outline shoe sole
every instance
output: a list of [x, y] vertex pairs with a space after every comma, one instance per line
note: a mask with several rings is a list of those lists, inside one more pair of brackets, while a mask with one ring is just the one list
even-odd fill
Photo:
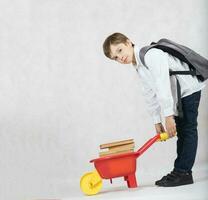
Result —
[[164, 187], [174, 187], [186, 185], [192, 184], [195, 182], [192, 181], [188, 181], [190, 182], [184, 182], [180, 184], [175, 184], [167, 185], [161, 184], [157, 184], [157, 186]]

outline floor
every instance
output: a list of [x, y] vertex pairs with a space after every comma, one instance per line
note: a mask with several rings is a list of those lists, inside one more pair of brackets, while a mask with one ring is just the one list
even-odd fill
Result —
[[[128, 189], [125, 182], [121, 178], [113, 179], [113, 183], [112, 186], [109, 180], [103, 180], [103, 187], [100, 192], [96, 195], [92, 196], [84, 196], [78, 187], [71, 186], [70, 196], [66, 195], [67, 196], [60, 199], [63, 200], [72, 200], [70, 199], [77, 200], [81, 199], [100, 200], [111, 200], [115, 199], [124, 200], [124, 199], [131, 200], [178, 200], [176, 199], [185, 200], [208, 200], [208, 166], [204, 165], [199, 167], [194, 170], [195, 183], [193, 184], [184, 186], [167, 188], [158, 187], [154, 185], [154, 181], [158, 174], [140, 174], [140, 184], [138, 188], [132, 189]], [[139, 175], [137, 174], [137, 180]]]

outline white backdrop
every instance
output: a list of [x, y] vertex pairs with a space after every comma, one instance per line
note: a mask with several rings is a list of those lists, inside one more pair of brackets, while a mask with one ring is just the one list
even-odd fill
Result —
[[[123, 139], [134, 138], [137, 148], [156, 133], [150, 117], [146, 112], [146, 105], [141, 94], [140, 82], [134, 69], [130, 66], [123, 66], [112, 62], [104, 57], [102, 50], [102, 43], [107, 36], [114, 32], [122, 32], [131, 38], [137, 45], [142, 46], [164, 37], [177, 41], [192, 48], [204, 56], [208, 58], [207, 17], [207, 10], [208, 4], [206, 0], [159, 0], [153, 1], [149, 0], [141, 1], [133, 0], [129, 1], [123, 0], [118, 1], [108, 0], [103, 1], [91, 0], [33, 0], [9, 1], [0, 0], [0, 159], [0, 199], [13, 199], [66, 196], [70, 198], [70, 190], [71, 186], [78, 188], [80, 176], [94, 167], [88, 161], [97, 157], [99, 150], [99, 144]], [[165, 143], [156, 144], [139, 159], [139, 173], [158, 172], [161, 168], [167, 172], [172, 169], [175, 154], [175, 138]], [[208, 130], [208, 87], [203, 90], [199, 114], [199, 144], [198, 153], [195, 166], [208, 162], [207, 136]]]

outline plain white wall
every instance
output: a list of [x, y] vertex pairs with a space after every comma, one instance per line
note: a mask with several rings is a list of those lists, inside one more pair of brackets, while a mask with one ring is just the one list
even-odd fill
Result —
[[[99, 144], [121, 139], [134, 138], [137, 148], [155, 134], [151, 118], [146, 111], [146, 105], [141, 94], [140, 82], [134, 69], [130, 66], [123, 66], [110, 61], [104, 57], [102, 50], [102, 43], [107, 36], [114, 32], [122, 32], [131, 38], [137, 45], [142, 46], [148, 44], [153, 40], [157, 40], [163, 37], [167, 37], [192, 48], [204, 56], [208, 58], [207, 17], [207, 0], [160, 0], [130, 1], [122, 0], [118, 1], [108, 0], [103, 1], [91, 0], [86, 1], [76, 0], [33, 0], [9, 1], [0, 0], [0, 159], [0, 199], [13, 199], [45, 197], [57, 197], [63, 194], [70, 198], [70, 184], [74, 183], [78, 188], [80, 176], [94, 167], [88, 161], [98, 156]], [[175, 156], [175, 138], [165, 143], [156, 144], [139, 159], [139, 169], [140, 173], [148, 171], [159, 171], [161, 168], [171, 170]], [[199, 114], [199, 145], [196, 166], [208, 161], [207, 155], [208, 109], [207, 101], [208, 95], [207, 86], [203, 91]]]

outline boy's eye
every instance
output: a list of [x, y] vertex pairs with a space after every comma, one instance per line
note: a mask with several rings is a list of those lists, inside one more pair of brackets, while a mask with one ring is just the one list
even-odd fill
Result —
[[119, 52], [123, 51], [121, 50], [123, 49], [119, 49]]
[[116, 55], [114, 59], [117, 60], [118, 57]]

